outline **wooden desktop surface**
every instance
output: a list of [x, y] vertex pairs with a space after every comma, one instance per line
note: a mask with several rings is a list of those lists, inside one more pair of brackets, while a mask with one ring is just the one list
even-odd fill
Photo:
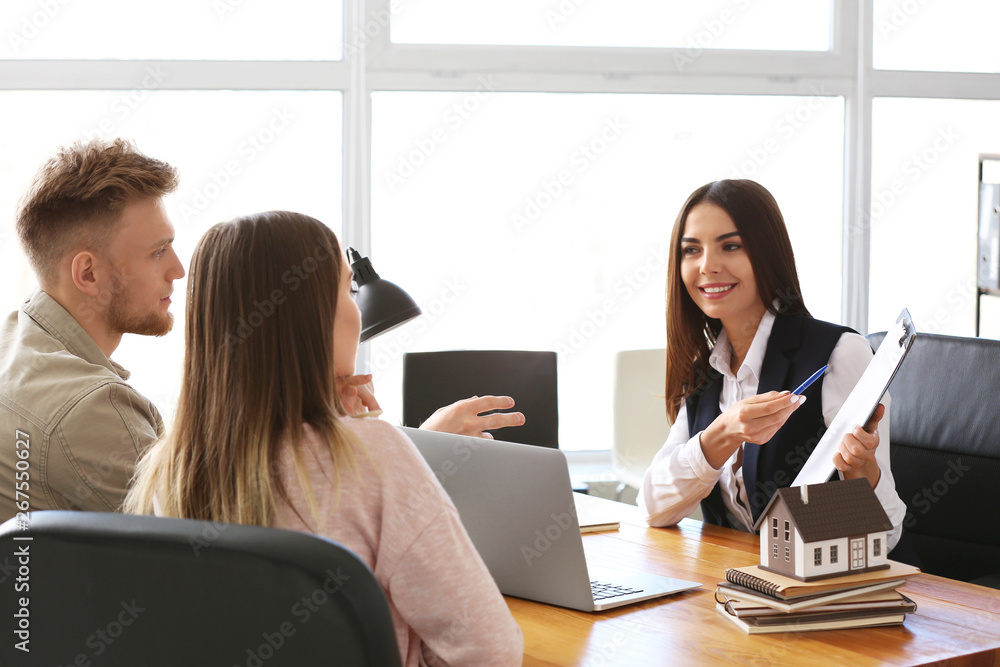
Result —
[[550, 665], [612, 666], [733, 664], [740, 665], [912, 665], [932, 663], [955, 665], [1000, 665], [1000, 591], [920, 573], [899, 589], [918, 604], [917, 612], [908, 615], [903, 625], [878, 628], [758, 635], [747, 635], [721, 617], [715, 611], [714, 592], [726, 569], [760, 562], [757, 536], [686, 519], [677, 526], [661, 530], [646, 527], [636, 507], [613, 503], [621, 524], [619, 530], [583, 535], [583, 543], [591, 566], [650, 572], [704, 583], [700, 589], [603, 612], [585, 613], [509, 597], [507, 602], [525, 637], [525, 666]]

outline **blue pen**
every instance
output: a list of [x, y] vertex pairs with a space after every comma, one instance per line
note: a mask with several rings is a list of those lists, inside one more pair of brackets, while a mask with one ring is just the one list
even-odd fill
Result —
[[802, 393], [828, 370], [828, 365], [825, 365], [814, 373], [797, 388], [791, 393], [797, 395]]

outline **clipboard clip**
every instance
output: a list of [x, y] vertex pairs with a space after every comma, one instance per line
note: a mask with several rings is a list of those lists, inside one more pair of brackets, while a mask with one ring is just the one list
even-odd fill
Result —
[[897, 342], [897, 346], [903, 350], [908, 350], [916, 333], [916, 330], [909, 312], [905, 307], [896, 320], [896, 324], [899, 325], [896, 333], [900, 333]]

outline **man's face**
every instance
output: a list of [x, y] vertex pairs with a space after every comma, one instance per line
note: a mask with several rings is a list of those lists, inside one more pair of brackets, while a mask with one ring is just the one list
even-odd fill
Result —
[[107, 313], [107, 327], [110, 334], [131, 333], [145, 335], [162, 336], [171, 330], [174, 316], [168, 311], [173, 281], [184, 277], [184, 270], [173, 248], [174, 230], [166, 215], [162, 200], [156, 198], [130, 203], [125, 206], [117, 234], [108, 247], [108, 256], [112, 268], [111, 295]]

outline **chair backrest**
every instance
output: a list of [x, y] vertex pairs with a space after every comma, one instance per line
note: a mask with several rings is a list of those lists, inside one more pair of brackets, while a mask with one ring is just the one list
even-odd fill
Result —
[[[907, 356], [888, 389], [891, 397], [891, 460], [896, 489], [909, 510], [903, 525], [925, 572], [968, 581], [1000, 572], [1000, 512], [996, 511], [1000, 489], [1000, 409], [997, 402], [1000, 395], [1000, 341], [918, 333]], [[885, 332], [868, 335], [869, 341], [876, 350]]]
[[[385, 595], [370, 569], [356, 555], [337, 543], [304, 533], [230, 524], [105, 513], [46, 511], [31, 513], [26, 526], [13, 518], [0, 526], [0, 562], [7, 577], [0, 579], [0, 614], [6, 626], [0, 648], [0, 664], [10, 667], [25, 665], [99, 665], [276, 667], [316, 664], [347, 665], [400, 665], [400, 656]], [[25, 639], [30, 653], [16, 647]]]
[[636, 489], [640, 487], [644, 475], [657, 451], [663, 446], [670, 429], [670, 424], [665, 411], [664, 387], [665, 381], [665, 349], [654, 349], [621, 351], [616, 354], [614, 377], [614, 412], [613, 468], [620, 480]]
[[403, 420], [405, 426], [417, 427], [439, 408], [475, 395], [508, 395], [515, 400], [515, 409], [525, 414], [525, 425], [498, 430], [494, 436], [505, 441], [558, 448], [558, 416], [557, 357], [555, 352], [541, 351], [460, 350], [454, 351], [407, 353], [404, 357], [403, 386]]

